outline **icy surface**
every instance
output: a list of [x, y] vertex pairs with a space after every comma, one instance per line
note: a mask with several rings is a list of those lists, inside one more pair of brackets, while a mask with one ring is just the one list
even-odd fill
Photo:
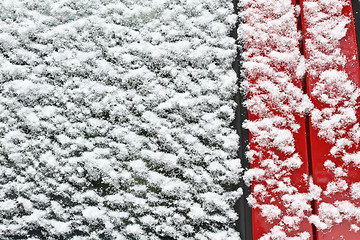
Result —
[[237, 217], [233, 209], [234, 202], [241, 195], [241, 190], [233, 191], [231, 186], [237, 183], [241, 168], [237, 159], [238, 137], [230, 126], [234, 116], [235, 103], [231, 99], [236, 90], [236, 76], [231, 67], [235, 54], [235, 40], [227, 36], [235, 21], [231, 1], [223, 0], [126, 0], [122, 1], [108, 0], [6, 0], [0, 2], [0, 231], [0, 239], [153, 239], [240, 239], [234, 228], [234, 222]]

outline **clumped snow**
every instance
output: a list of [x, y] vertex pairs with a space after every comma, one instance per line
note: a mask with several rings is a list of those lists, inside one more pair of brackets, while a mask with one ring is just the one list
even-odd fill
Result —
[[[234, 222], [237, 218], [232, 206], [241, 193], [241, 189], [235, 191], [230, 187], [238, 182], [241, 169], [236, 153], [238, 146], [238, 136], [230, 126], [234, 116], [235, 103], [231, 98], [237, 90], [236, 75], [231, 67], [235, 57], [235, 40], [227, 36], [236, 21], [230, 0], [123, 0], [91, 0], [87, 1], [69, 0], [6, 0], [0, 2], [0, 231], [1, 239], [140, 239], [239, 239], [239, 235], [234, 229]], [[297, 105], [301, 98], [296, 89], [290, 88], [297, 97], [293, 105]], [[287, 56], [282, 55], [278, 61], [287, 61]], [[291, 141], [287, 135], [285, 141]]]
[[[308, 26], [305, 47], [308, 54], [306, 61], [300, 56], [295, 14], [300, 14], [300, 9], [293, 6], [291, 1], [266, 1], [244, 0], [243, 5], [244, 11], [242, 17], [246, 20], [239, 30], [245, 40], [246, 50], [244, 54], [246, 73], [249, 80], [247, 84], [248, 99], [247, 104], [251, 119], [243, 125], [251, 132], [251, 143], [248, 155], [253, 167], [245, 173], [244, 178], [249, 184], [252, 180], [253, 190], [248, 202], [255, 208], [259, 208], [262, 216], [274, 226], [269, 232], [264, 234], [261, 239], [310, 239], [310, 233], [304, 232], [292, 237], [290, 231], [298, 229], [300, 223], [306, 218], [320, 230], [326, 230], [346, 220], [352, 221], [350, 231], [359, 232], [360, 209], [356, 202], [360, 197], [360, 182], [351, 182], [347, 179], [349, 168], [360, 168], [359, 158], [360, 154], [357, 150], [360, 140], [360, 129], [358, 121], [358, 101], [360, 90], [350, 78], [344, 66], [351, 60], [355, 60], [356, 56], [345, 56], [340, 47], [340, 41], [345, 37], [348, 30], [350, 19], [342, 14], [342, 10], [350, 2], [342, 0], [312, 0], [304, 1], [304, 15]], [[295, 150], [294, 136], [300, 128], [298, 118], [310, 109], [311, 125], [318, 131], [318, 136], [332, 146], [328, 154], [337, 161], [325, 160], [324, 171], [332, 171], [334, 180], [328, 183], [325, 190], [313, 184], [311, 177], [304, 176], [304, 181], [309, 184], [308, 192], [300, 192], [298, 188], [291, 183], [291, 173], [302, 166], [303, 160]], [[315, 109], [306, 96], [302, 95], [301, 86], [291, 79], [300, 80], [306, 70], [309, 77], [317, 81], [310, 94], [312, 99], [318, 103]], [[335, 194], [342, 194], [345, 199], [332, 202], [320, 201], [318, 214], [308, 218], [311, 209], [309, 201], [330, 197]]]
[[[326, 190], [314, 185], [311, 178], [305, 178], [309, 183], [309, 192], [301, 193], [289, 180], [292, 171], [301, 167], [303, 161], [296, 152], [293, 135], [299, 128], [296, 122], [296, 114], [303, 114], [306, 109], [311, 109], [312, 105], [302, 94], [299, 86], [290, 80], [301, 76], [305, 70], [304, 60], [300, 56], [298, 49], [298, 42], [294, 9], [290, 1], [259, 1], [247, 0], [243, 2], [245, 24], [241, 25], [240, 32], [244, 35], [246, 47], [245, 65], [249, 82], [247, 87], [249, 99], [247, 103], [252, 119], [244, 125], [251, 132], [252, 139], [248, 156], [254, 167], [245, 173], [244, 179], [253, 184], [253, 192], [249, 199], [253, 208], [259, 208], [263, 217], [273, 224], [271, 231], [265, 234], [261, 239], [307, 239], [311, 235], [305, 233], [295, 236], [288, 236], [289, 231], [296, 229], [310, 210], [309, 201], [313, 199], [320, 200], [322, 196], [330, 197], [338, 192], [348, 197], [333, 203], [321, 202], [317, 214], [309, 218], [310, 222], [315, 224], [319, 230], [325, 230], [345, 220], [360, 221], [360, 209], [354, 201], [360, 197], [359, 183], [346, 181], [348, 169], [360, 167], [359, 154], [356, 150], [360, 140], [360, 132], [357, 115], [357, 103], [360, 92], [356, 85], [349, 79], [348, 73], [343, 69], [349, 58], [341, 52], [339, 43], [346, 35], [350, 19], [342, 15], [342, 10], [349, 2], [341, 0], [321, 1], [304, 1], [305, 20], [309, 24], [305, 46], [309, 54], [306, 64], [306, 71], [313, 79], [317, 79], [315, 86], [310, 94], [321, 106], [311, 110], [311, 123], [317, 130], [320, 137], [333, 146], [328, 155], [340, 160], [341, 164], [328, 160], [323, 167], [334, 174], [334, 180], [328, 183]], [[286, 208], [286, 212], [282, 212], [274, 203], [278, 202]], [[358, 224], [352, 224], [350, 231], [359, 231]], [[282, 195], [281, 200], [274, 198], [274, 193]]]
[[[298, 133], [300, 126], [300, 121], [304, 121], [305, 111], [313, 107], [306, 95], [302, 92], [302, 77], [305, 73], [305, 64], [299, 48], [299, 37], [296, 22], [296, 10], [291, 0], [278, 1], [274, 0], [259, 1], [253, 0], [244, 0], [242, 6], [244, 10], [242, 14], [244, 21], [239, 30], [245, 40], [246, 52], [244, 53], [246, 73], [248, 78], [248, 83], [246, 87], [248, 94], [247, 106], [250, 114], [248, 122], [244, 125], [251, 134], [250, 150], [248, 155], [253, 167], [245, 173], [244, 177], [247, 182], [252, 181], [253, 191], [249, 199], [250, 204], [254, 209], [258, 208], [266, 221], [272, 223], [273, 228], [262, 236], [260, 240], [275, 239], [309, 239], [310, 235], [307, 231], [296, 234], [289, 234], [293, 230], [297, 230], [301, 222], [305, 221], [311, 210], [310, 200], [314, 197], [307, 192], [302, 192], [291, 180], [292, 173], [303, 165], [303, 160], [295, 148], [294, 134]], [[303, 176], [304, 183], [309, 182], [308, 176]]]
[[311, 0], [304, 2], [304, 8], [306, 20], [309, 24], [307, 46], [309, 55], [309, 59], [307, 63], [309, 76], [317, 80], [311, 94], [314, 100], [319, 102], [319, 108], [314, 108], [311, 112], [311, 122], [321, 138], [332, 146], [329, 155], [332, 159], [336, 159], [336, 163], [328, 159], [323, 166], [333, 173], [334, 180], [328, 183], [323, 196], [331, 197], [335, 193], [340, 193], [345, 199], [331, 203], [324, 201], [320, 203], [318, 216], [312, 216], [311, 221], [320, 229], [330, 229], [334, 224], [338, 224], [346, 219], [352, 221], [351, 230], [356, 232], [359, 228], [360, 218], [360, 209], [355, 200], [359, 198], [360, 191], [358, 182], [349, 182], [347, 171], [351, 168], [359, 168], [359, 155], [358, 148], [360, 132], [357, 113], [358, 109], [358, 99], [360, 95], [360, 90], [349, 77], [350, 72], [346, 72], [345, 64], [352, 58], [357, 56], [345, 56], [340, 47], [340, 41], [345, 37], [348, 30], [350, 20], [342, 14], [342, 10], [350, 2], [342, 0], [318, 1]]

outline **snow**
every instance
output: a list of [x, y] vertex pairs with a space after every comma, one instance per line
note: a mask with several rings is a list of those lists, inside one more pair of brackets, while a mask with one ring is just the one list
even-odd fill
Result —
[[[70, 0], [16, 0], [0, 2], [0, 142], [1, 210], [0, 236], [6, 240], [14, 236], [18, 238], [111, 239], [235, 239], [239, 239], [239, 234], [234, 229], [234, 222], [238, 218], [232, 206], [242, 193], [241, 189], [231, 190], [238, 182], [242, 170], [237, 156], [238, 136], [232, 126], [236, 104], [232, 99], [237, 90], [235, 73], [232, 67], [236, 52], [235, 39], [228, 36], [236, 21], [231, 1], [199, 0], [174, 1], [166, 0], [127, 1], [103, 0], [80, 1]], [[33, 232], [39, 232], [39, 236], [31, 236]]]
[[[299, 132], [300, 125], [299, 120], [304, 121], [305, 112], [312, 108], [312, 104], [307, 96], [303, 94], [301, 81], [306, 69], [304, 57], [300, 55], [299, 42], [299, 37], [296, 24], [296, 10], [291, 0], [283, 1], [268, 0], [264, 1], [247, 0], [242, 2], [244, 10], [241, 15], [245, 23], [240, 26], [239, 32], [245, 42], [244, 65], [248, 81], [246, 88], [248, 95], [247, 105], [249, 112], [249, 120], [243, 126], [249, 130], [251, 135], [250, 150], [248, 154], [249, 160], [252, 164], [252, 168], [244, 173], [244, 180], [253, 186], [252, 194], [248, 199], [253, 209], [259, 209], [264, 221], [271, 223], [272, 228], [259, 239], [309, 239], [310, 234], [306, 232], [293, 233], [307, 217], [311, 211], [310, 202], [312, 198], [311, 194], [302, 192], [291, 180], [292, 173], [303, 165], [303, 161], [296, 149], [294, 135]], [[309, 181], [308, 176], [303, 176], [305, 182]]]
[[[305, 43], [308, 49], [309, 59], [307, 63], [309, 76], [314, 79], [318, 79], [311, 93], [313, 100], [318, 102], [318, 108], [314, 108], [310, 113], [312, 124], [317, 131], [320, 138], [331, 146], [329, 155], [333, 160], [325, 160], [324, 167], [333, 174], [333, 180], [328, 183], [318, 197], [326, 199], [320, 202], [318, 214], [309, 219], [319, 230], [328, 230], [333, 226], [347, 220], [358, 224], [359, 214], [359, 208], [354, 200], [358, 198], [358, 183], [349, 181], [350, 174], [349, 169], [358, 167], [358, 158], [359, 154], [357, 150], [359, 131], [357, 115], [359, 89], [352, 80], [351, 73], [345, 67], [346, 63], [355, 60], [357, 56], [345, 55], [347, 50], [342, 50], [341, 42], [348, 32], [350, 19], [342, 14], [342, 10], [348, 5], [349, 1], [340, 0], [322, 1], [311, 1], [304, 2], [305, 20], [309, 23], [308, 32], [308, 38]], [[327, 199], [335, 194], [343, 196], [342, 200], [333, 202]], [[349, 231], [357, 231], [357, 224], [352, 224]]]
[[[310, 0], [303, 3], [309, 25], [306, 48], [311, 54], [307, 60], [300, 54], [296, 16], [300, 14], [300, 6], [294, 6], [291, 0], [244, 0], [240, 2], [241, 14], [235, 16], [231, 0], [185, 0], [176, 2], [169, 0], [93, 0], [87, 1], [65, 0], [16, 0], [0, 2], [0, 186], [0, 236], [35, 239], [47, 238], [82, 239], [197, 239], [236, 240], [240, 235], [233, 229], [237, 216], [232, 206], [242, 193], [242, 189], [232, 189], [238, 182], [243, 170], [237, 157], [239, 138], [232, 126], [236, 105], [232, 98], [238, 89], [236, 73], [231, 69], [238, 45], [229, 35], [238, 18], [246, 20], [238, 29], [239, 41], [246, 44], [243, 63], [248, 81], [242, 86], [249, 96], [247, 103], [251, 119], [243, 124], [251, 133], [253, 145], [247, 153], [250, 163], [257, 165], [243, 174], [246, 184], [253, 184], [253, 191], [248, 200], [273, 227], [261, 239], [310, 239], [310, 233], [288, 234], [307, 219], [323, 231], [347, 219], [360, 219], [360, 208], [350, 201], [360, 199], [360, 183], [346, 182], [349, 166], [360, 167], [359, 152], [354, 150], [360, 141], [360, 130], [357, 117], [357, 103], [360, 91], [343, 68], [348, 60], [338, 47], [348, 30], [349, 19], [339, 14], [346, 5], [344, 0]], [[342, 162], [326, 161], [323, 167], [335, 175], [324, 190], [313, 184], [311, 176], [303, 175], [302, 179], [309, 184], [308, 192], [302, 192], [292, 182], [290, 174], [303, 166], [303, 160], [295, 147], [295, 135], [301, 130], [298, 122], [308, 111], [320, 137], [332, 145], [329, 155]], [[309, 217], [311, 200], [346, 192], [350, 200], [319, 204], [319, 214]], [[302, 90], [301, 80], [305, 73], [319, 80], [310, 94], [325, 107], [316, 109]], [[359, 232], [359, 224], [352, 224], [350, 231]], [[29, 236], [38, 230], [40, 236]]]
[[[272, 229], [263, 235], [260, 239], [310, 239], [310, 233], [304, 232], [293, 236], [291, 231], [296, 230], [301, 222], [309, 220], [320, 230], [328, 230], [335, 224], [339, 224], [346, 220], [359, 223], [359, 208], [355, 203], [359, 196], [359, 183], [347, 181], [349, 168], [356, 168], [360, 167], [358, 147], [360, 133], [357, 114], [358, 108], [359, 89], [351, 79], [350, 73], [344, 67], [348, 62], [356, 60], [356, 56], [345, 56], [339, 45], [348, 32], [350, 19], [341, 13], [350, 1], [341, 0], [313, 0], [303, 1], [305, 20], [308, 24], [305, 46], [308, 55], [306, 61], [299, 51], [299, 33], [297, 29], [295, 17], [300, 15], [300, 6], [293, 6], [291, 1], [264, 1], [246, 0], [241, 3], [244, 10], [239, 16], [246, 22], [241, 25], [238, 31], [245, 44], [246, 51], [243, 55], [245, 60], [244, 65], [248, 82], [243, 85], [248, 94], [247, 106], [249, 110], [250, 120], [243, 125], [251, 134], [250, 150], [246, 153], [253, 167], [244, 174], [244, 181], [253, 185], [253, 191], [248, 200], [253, 208], [258, 208], [265, 219], [273, 225]], [[291, 172], [302, 167], [303, 160], [296, 151], [294, 136], [301, 128], [296, 121], [307, 112], [311, 115], [311, 125], [317, 130], [318, 136], [330, 145], [329, 158], [334, 159], [325, 161], [324, 168], [333, 174], [333, 181], [328, 182], [325, 190], [315, 185], [311, 176], [304, 175], [304, 181], [310, 184], [307, 192], [301, 192], [290, 182]], [[335, 194], [342, 194], [345, 198], [334, 203], [320, 202], [318, 214], [308, 217], [311, 210], [310, 201], [330, 197]], [[309, 94], [319, 107], [314, 107], [309, 98], [302, 93], [301, 79], [305, 73], [316, 81], [315, 85]], [[358, 224], [352, 224], [349, 231], [359, 231]], [[284, 213], [276, 206], [285, 206]], [[280, 201], [278, 205], [274, 205], [276, 201]], [[276, 198], [280, 193], [281, 199]]]

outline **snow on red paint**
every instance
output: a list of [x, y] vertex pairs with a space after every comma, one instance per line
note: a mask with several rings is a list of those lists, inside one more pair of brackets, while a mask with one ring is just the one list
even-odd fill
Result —
[[[360, 165], [360, 154], [359, 150], [360, 134], [359, 116], [360, 74], [354, 25], [350, 0], [301, 0], [306, 65], [300, 54], [294, 4], [293, 1], [265, 1], [245, 0], [243, 4], [243, 16], [245, 23], [239, 28], [245, 40], [246, 50], [244, 54], [247, 79], [249, 120], [244, 126], [250, 130], [250, 148], [248, 154], [251, 164], [251, 169], [245, 173], [245, 179], [252, 184], [252, 194], [249, 198], [253, 211], [254, 239], [311, 239], [312, 235], [311, 222], [317, 226], [317, 239], [356, 239], [356, 235], [360, 228], [360, 178], [358, 173]], [[310, 139], [312, 154], [313, 179], [308, 177], [307, 147], [305, 137], [304, 112], [310, 110]], [[302, 92], [301, 79], [306, 70], [307, 89], [311, 102]], [[315, 200], [315, 214], [311, 215], [311, 200]]]
[[308, 192], [309, 185], [305, 129], [305, 111], [312, 106], [307, 97], [302, 90], [302, 79], [305, 68], [304, 60], [300, 53], [295, 7], [291, 0], [280, 1], [270, 0], [263, 1], [247, 0], [243, 2], [243, 17], [245, 23], [241, 26], [240, 30], [245, 40], [246, 51], [244, 55], [246, 72], [248, 80], [248, 98], [247, 105], [249, 113], [249, 121], [244, 124], [250, 133], [250, 148], [248, 155], [251, 162], [251, 169], [246, 172], [244, 177], [247, 181], [252, 183], [252, 193], [249, 200], [253, 209], [253, 227], [254, 239], [311, 239], [311, 226], [307, 219], [311, 214], [311, 196]]
[[311, 220], [319, 230], [318, 239], [358, 239], [356, 232], [359, 230], [360, 212], [358, 197], [359, 193], [359, 155], [360, 130], [358, 121], [359, 117], [359, 81], [360, 77], [356, 38], [351, 6], [351, 1], [347, 0], [303, 0], [302, 4], [303, 14], [304, 46], [308, 69], [307, 73], [308, 89], [311, 100], [315, 106], [311, 113], [311, 129], [310, 133], [313, 152], [312, 156], [314, 173], [314, 183], [320, 186], [323, 191], [316, 203], [316, 215], [312, 216]]

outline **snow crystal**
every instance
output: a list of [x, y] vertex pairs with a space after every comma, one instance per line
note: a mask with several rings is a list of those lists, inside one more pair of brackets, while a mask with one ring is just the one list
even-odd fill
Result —
[[195, 220], [201, 220], [201, 219], [206, 217], [206, 213], [205, 212], [201, 207], [199, 204], [195, 204], [190, 208], [190, 212], [188, 213], [189, 217]]
[[360, 182], [355, 182], [357, 183], [353, 183], [351, 186], [351, 197], [354, 199], [359, 199], [360, 197]]
[[273, 205], [265, 205], [265, 204], [260, 206], [261, 211], [261, 215], [267, 219], [269, 221], [273, 221], [271, 220], [278, 219], [280, 217], [281, 213], [281, 211], [277, 206]]
[[351, 224], [350, 229], [351, 231], [358, 232], [360, 229], [360, 227], [354, 224]]

